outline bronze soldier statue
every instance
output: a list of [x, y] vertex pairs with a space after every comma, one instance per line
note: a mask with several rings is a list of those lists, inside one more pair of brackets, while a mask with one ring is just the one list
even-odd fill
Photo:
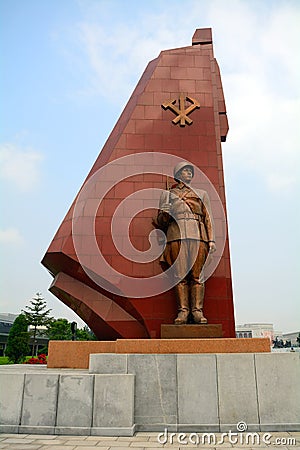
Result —
[[191, 312], [194, 323], [203, 324], [208, 322], [203, 314], [204, 292], [204, 284], [202, 274], [202, 270], [208, 255], [216, 250], [209, 197], [205, 190], [194, 190], [189, 186], [194, 175], [194, 168], [190, 163], [181, 162], [174, 169], [174, 178], [177, 183], [168, 191], [162, 193], [160, 200], [157, 222], [162, 229], [166, 229], [167, 244], [160, 261], [171, 267], [176, 260], [174, 267], [174, 275], [177, 282], [175, 288], [179, 312], [174, 324], [187, 324]]

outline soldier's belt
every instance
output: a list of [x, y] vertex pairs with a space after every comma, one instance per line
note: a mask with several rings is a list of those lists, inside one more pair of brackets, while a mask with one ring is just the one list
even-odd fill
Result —
[[182, 219], [187, 220], [195, 220], [201, 222], [202, 220], [202, 216], [199, 214], [193, 213], [195, 214], [189, 213], [179, 213], [175, 215], [174, 214], [174, 219], [178, 219], [178, 220]]

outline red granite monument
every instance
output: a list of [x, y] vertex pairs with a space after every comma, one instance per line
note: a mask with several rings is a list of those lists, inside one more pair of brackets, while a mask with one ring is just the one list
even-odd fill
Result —
[[[189, 161], [200, 170], [206, 183], [210, 183], [214, 198], [212, 203], [221, 202], [224, 216], [215, 218], [217, 236], [223, 236], [216, 265], [206, 281], [204, 312], [209, 324], [222, 324], [224, 337], [235, 337], [234, 314], [229, 250], [226, 219], [226, 210], [221, 143], [226, 141], [228, 124], [219, 67], [213, 53], [211, 28], [195, 30], [191, 46], [164, 51], [148, 65], [80, 191], [59, 228], [42, 262], [54, 278], [49, 290], [80, 316], [94, 332], [99, 340], [114, 340], [122, 338], [160, 338], [161, 324], [172, 324], [176, 315], [177, 307], [173, 289], [167, 289], [158, 253], [152, 260], [149, 248], [160, 249], [149, 237], [154, 230], [153, 220], [157, 213], [158, 203], [156, 194], [174, 181], [159, 167], [173, 169], [173, 163], [181, 159]], [[123, 227], [128, 233], [132, 248], [125, 241]], [[125, 247], [130, 249], [126, 254]]]

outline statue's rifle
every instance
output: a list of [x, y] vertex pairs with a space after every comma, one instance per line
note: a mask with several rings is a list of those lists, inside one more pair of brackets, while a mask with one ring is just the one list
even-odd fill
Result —
[[171, 184], [170, 182], [169, 177], [167, 174], [166, 181], [166, 189], [167, 191], [166, 204], [170, 204], [171, 203], [170, 200], [171, 193], [170, 192], [171, 188]]
[[[162, 230], [166, 235], [166, 233], [168, 226], [168, 221], [165, 223], [162, 222], [158, 223], [157, 219], [153, 219], [152, 222], [153, 226], [158, 229]], [[170, 192], [171, 188], [171, 184], [169, 180], [169, 178], [167, 175], [166, 180], [166, 189], [167, 193], [166, 200], [164, 204], [169, 205], [170, 205], [170, 198], [171, 194]], [[166, 243], [165, 236], [163, 238], [161, 234], [160, 234], [157, 239], [158, 239], [158, 243], [159, 245], [163, 245]], [[160, 206], [163, 208], [163, 205]], [[163, 210], [164, 209], [160, 210], [163, 211]]]

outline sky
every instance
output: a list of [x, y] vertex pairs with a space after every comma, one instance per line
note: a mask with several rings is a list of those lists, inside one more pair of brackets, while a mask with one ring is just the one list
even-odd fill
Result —
[[122, 111], [148, 62], [157, 57], [161, 50], [190, 45], [195, 28], [212, 27], [214, 51], [220, 67], [230, 129], [223, 150], [236, 323], [273, 323], [276, 331], [291, 332], [300, 330], [299, 285], [299, 173], [300, 110], [299, 106], [300, 40], [300, 2], [296, 0], [154, 0], [150, 2], [139, 0], [0, 0], [1, 102], [0, 108], [1, 254], [1, 281], [0, 312], [19, 313], [37, 292], [41, 292], [54, 316], [75, 320], [83, 327], [83, 322], [48, 291], [52, 278], [40, 262], [62, 220]]

